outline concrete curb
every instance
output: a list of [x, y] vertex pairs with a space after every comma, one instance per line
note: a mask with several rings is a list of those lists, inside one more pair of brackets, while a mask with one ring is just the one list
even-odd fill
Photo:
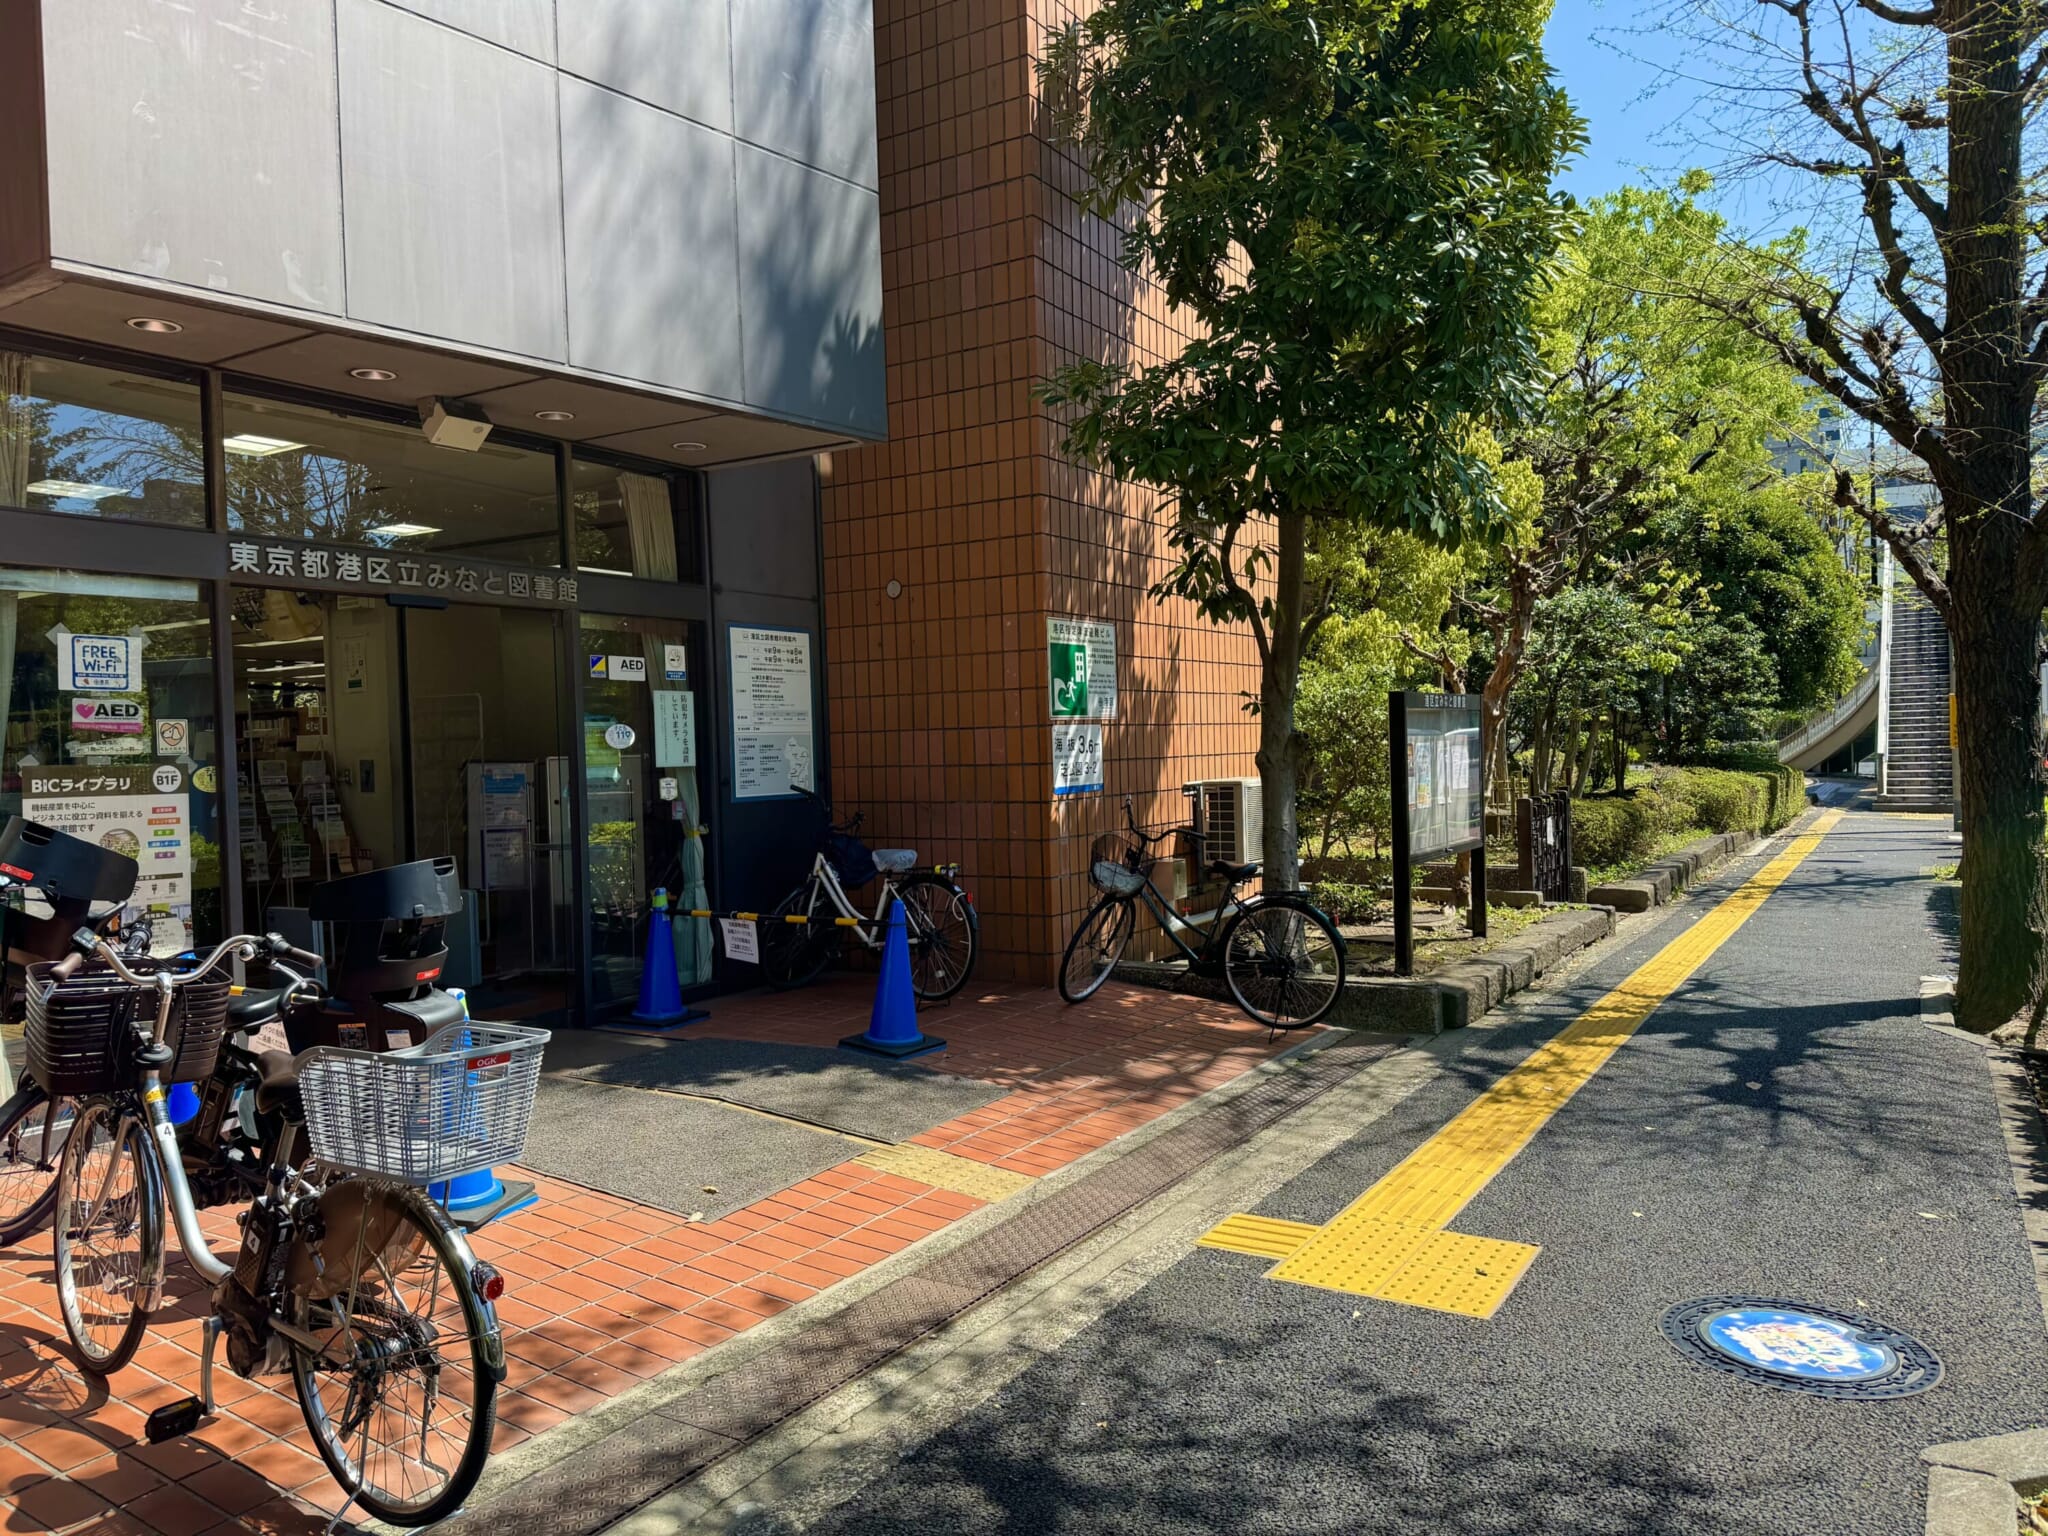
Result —
[[2039, 1429], [1929, 1447], [1920, 1456], [1930, 1467], [1926, 1536], [2011, 1536], [2017, 1528], [2018, 1500], [2048, 1487], [2048, 1431]]
[[1590, 903], [1606, 905], [1625, 912], [1639, 912], [1668, 903], [1674, 896], [1696, 882], [1701, 875], [1749, 847], [1756, 839], [1756, 834], [1742, 830], [1704, 836], [1669, 857], [1650, 864], [1635, 877], [1590, 888], [1586, 896]]

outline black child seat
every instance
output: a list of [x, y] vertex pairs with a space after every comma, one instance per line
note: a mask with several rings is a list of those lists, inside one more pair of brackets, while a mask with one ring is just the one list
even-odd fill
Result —
[[15, 966], [61, 960], [69, 951], [72, 934], [87, 922], [93, 904], [126, 902], [134, 892], [139, 868], [133, 859], [71, 835], [15, 816], [0, 826], [0, 890], [23, 889], [36, 891], [53, 910], [47, 918], [0, 906], [0, 958]]
[[449, 956], [444, 940], [446, 919], [462, 910], [462, 896], [455, 861], [443, 856], [327, 881], [314, 889], [307, 909], [311, 920], [328, 925], [332, 946], [326, 969], [330, 1003], [324, 1011], [295, 1013], [287, 1019], [287, 1034], [294, 1053], [322, 1044], [381, 1051], [420, 1043], [438, 1029], [463, 1021], [462, 1002], [435, 987]]

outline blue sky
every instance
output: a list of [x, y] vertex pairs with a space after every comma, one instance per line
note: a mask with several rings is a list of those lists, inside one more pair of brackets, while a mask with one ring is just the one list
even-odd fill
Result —
[[[1692, 89], [1660, 80], [1656, 66], [1672, 66], [1682, 57], [1683, 40], [1659, 32], [1639, 30], [1637, 20], [1646, 8], [1637, 0], [1556, 0], [1545, 39], [1546, 55], [1577, 111], [1589, 124], [1589, 146], [1562, 178], [1562, 184], [1580, 198], [1600, 195], [1631, 182], [1663, 185], [1690, 163], [1674, 126], [1692, 104]], [[1699, 158], [1710, 159], [1713, 151], [1702, 148]]]

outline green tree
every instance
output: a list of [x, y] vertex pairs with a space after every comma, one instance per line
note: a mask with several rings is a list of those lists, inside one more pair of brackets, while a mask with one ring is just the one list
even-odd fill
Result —
[[1549, 181], [1580, 130], [1539, 53], [1542, 0], [1108, 0], [1056, 39], [1044, 68], [1047, 100], [1076, 153], [1085, 208], [1122, 226], [1125, 264], [1148, 273], [1200, 336], [1163, 364], [1135, 367], [1117, 358], [1083, 358], [1057, 371], [1045, 399], [1067, 413], [1067, 451], [1165, 495], [1178, 562], [1157, 593], [1191, 598], [1212, 622], [1247, 624], [1261, 654], [1260, 753], [1267, 879], [1298, 884], [1296, 794], [1300, 752], [1294, 713], [1302, 658], [1340, 597], [1346, 524], [1407, 528], [1445, 543], [1494, 533], [1504, 518], [1495, 471], [1477, 445], [1475, 425], [1528, 408], [1539, 376], [1532, 302], [1567, 220]]
[[1834, 474], [1835, 499], [1880, 535], [1946, 622], [1955, 657], [1963, 850], [1957, 1021], [1987, 1031], [2013, 1016], [2038, 981], [2048, 920], [2039, 662], [2048, 585], [2048, 514], [2034, 465], [2043, 424], [2041, 381], [2048, 358], [2048, 220], [2043, 219], [2048, 96], [2048, 9], [2032, 0], [1669, 0], [1673, 20], [1700, 33], [1684, 69], [1728, 106], [1704, 131], [1768, 163], [1782, 188], [1791, 179], [1817, 230], [1754, 246], [1705, 296], [1856, 417], [1922, 464], [1941, 501], [1925, 519], [1891, 516], [1846, 467]]
[[1549, 380], [1538, 410], [1502, 434], [1507, 469], [1530, 477], [1526, 515], [1512, 519], [1487, 558], [1473, 562], [1455, 616], [1485, 631], [1491, 663], [1482, 686], [1489, 786], [1503, 784], [1508, 700], [1524, 675], [1536, 616], [1544, 604], [1577, 586], [1630, 583], [1640, 563], [1654, 569], [1664, 555], [1648, 534], [1653, 523], [1683, 503], [1702, 510], [1740, 505], [1771, 472], [1769, 441], [1800, 429], [1812, 419], [1807, 389], [1770, 349], [1691, 297], [1728, 260], [1725, 222], [1695, 201], [1707, 183], [1696, 179], [1672, 193], [1628, 188], [1591, 202], [1541, 305], [1542, 347]]

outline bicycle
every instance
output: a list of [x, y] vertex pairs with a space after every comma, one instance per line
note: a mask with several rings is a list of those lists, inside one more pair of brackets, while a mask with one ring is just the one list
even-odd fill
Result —
[[[1241, 900], [1237, 888], [1258, 875], [1261, 864], [1211, 860], [1204, 869], [1225, 883], [1216, 911], [1206, 927], [1180, 917], [1152, 880], [1153, 870], [1170, 859], [1155, 856], [1152, 850], [1173, 838], [1200, 849], [1200, 834], [1185, 826], [1150, 835], [1137, 826], [1130, 797], [1125, 798], [1126, 829], [1101, 835], [1091, 847], [1089, 879], [1101, 894], [1070, 939], [1062, 960], [1058, 991], [1068, 1004], [1080, 1003], [1098, 991], [1114, 970], [1135, 929], [1137, 907], [1142, 903], [1194, 975], [1221, 977], [1242, 1012], [1273, 1029], [1288, 1030], [1311, 1026], [1326, 1016], [1343, 992], [1347, 946], [1334, 924], [1299, 891], [1270, 892]], [[1182, 933], [1201, 935], [1200, 946], [1190, 946]], [[1180, 856], [1196, 863], [1197, 852]]]
[[197, 1396], [158, 1407], [144, 1427], [152, 1443], [189, 1432], [213, 1407], [214, 1350], [224, 1339], [229, 1365], [242, 1378], [288, 1374], [317, 1451], [353, 1505], [394, 1526], [427, 1525], [459, 1509], [488, 1457], [505, 1354], [494, 1308], [505, 1287], [424, 1188], [520, 1155], [547, 1031], [471, 1022], [444, 1027], [422, 1045], [384, 1054], [322, 1046], [299, 1054], [263, 1053], [255, 1108], [280, 1122], [261, 1189], [243, 1214], [241, 1247], [231, 1263], [214, 1256], [201, 1232], [163, 1085], [210, 1076], [226, 1021], [228, 984], [214, 975], [229, 956], [319, 964], [277, 936], [234, 936], [189, 969], [132, 960], [84, 929], [65, 961], [30, 967], [29, 1046], [39, 1077], [81, 1103], [59, 1163], [53, 1224], [59, 1308], [67, 1335], [87, 1372], [106, 1377], [131, 1359], [162, 1295], [166, 1205], [185, 1258], [213, 1288]]
[[[886, 943], [891, 900], [900, 900], [905, 915], [913, 990], [922, 1001], [939, 1002], [956, 994], [968, 979], [978, 950], [978, 915], [969, 896], [957, 883], [958, 864], [942, 864], [918, 871], [916, 850], [896, 849], [871, 850], [854, 835], [865, 817], [857, 811], [847, 823], [834, 824], [832, 806], [810, 791], [791, 786], [822, 809], [826, 825], [808, 877], [777, 904], [763, 920], [762, 962], [766, 981], [780, 991], [812, 982], [833, 960], [841, 933], [851, 931], [867, 949], [879, 954]], [[878, 874], [883, 878], [873, 915], [864, 915], [852, 904], [846, 889], [863, 887]]]

